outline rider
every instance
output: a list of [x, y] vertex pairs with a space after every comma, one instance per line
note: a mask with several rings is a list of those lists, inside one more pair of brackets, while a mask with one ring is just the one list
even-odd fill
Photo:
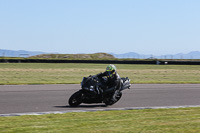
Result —
[[121, 82], [120, 77], [116, 70], [116, 67], [113, 65], [111, 64], [106, 67], [106, 71], [102, 73], [100, 73], [96, 75], [98, 78], [107, 77], [107, 79], [105, 83], [104, 82], [105, 86], [104, 84], [105, 87], [103, 87], [103, 94], [105, 95], [107, 93], [112, 93], [113, 95], [113, 99], [111, 100], [115, 101], [116, 100], [115, 96], [116, 98], [115, 93], [116, 95], [115, 91], [116, 93], [117, 89], [118, 91], [121, 85]]

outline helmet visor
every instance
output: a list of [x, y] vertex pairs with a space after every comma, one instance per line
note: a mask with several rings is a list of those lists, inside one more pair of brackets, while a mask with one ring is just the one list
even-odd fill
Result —
[[107, 77], [112, 77], [114, 73], [114, 71], [107, 71]]

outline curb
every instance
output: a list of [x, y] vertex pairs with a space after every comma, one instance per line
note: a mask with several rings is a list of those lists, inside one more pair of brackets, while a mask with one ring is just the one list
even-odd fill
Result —
[[73, 112], [89, 112], [104, 111], [110, 111], [125, 110], [136, 110], [151, 109], [170, 109], [181, 108], [196, 107], [200, 107], [200, 105], [186, 105], [182, 106], [167, 106], [151, 107], [133, 107], [117, 108], [113, 108], [101, 109], [97, 109], [81, 110], [76, 110], [60, 111], [56, 111], [42, 112], [38, 112], [22, 113], [16, 113], [4, 114], [0, 114], [0, 117], [16, 116], [31, 115], [38, 115], [53, 114], [61, 114]]

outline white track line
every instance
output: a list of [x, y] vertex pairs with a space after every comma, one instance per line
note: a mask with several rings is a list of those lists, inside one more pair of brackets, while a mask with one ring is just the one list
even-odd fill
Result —
[[89, 112], [102, 111], [106, 111], [121, 110], [135, 110], [150, 109], [165, 109], [180, 108], [195, 107], [200, 107], [200, 105], [186, 105], [182, 106], [167, 106], [151, 107], [132, 107], [118, 108], [114, 108], [100, 109], [96, 109], [80, 110], [76, 110], [60, 111], [56, 111], [42, 112], [38, 112], [22, 113], [16, 113], [4, 114], [0, 114], [0, 117], [15, 116], [30, 115], [37, 115], [52, 114], [62, 114], [72, 112]]

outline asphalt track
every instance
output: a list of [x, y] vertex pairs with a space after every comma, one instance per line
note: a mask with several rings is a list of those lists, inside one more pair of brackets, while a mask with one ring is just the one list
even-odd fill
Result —
[[0, 85], [0, 115], [7, 114], [19, 113], [38, 112], [60, 111], [64, 111], [68, 112], [76, 110], [94, 110], [100, 109], [100, 110], [104, 109], [108, 110], [113, 108], [117, 109], [139, 107], [156, 107], [177, 106], [200, 106], [200, 84], [133, 84], [130, 89], [124, 90], [122, 97], [119, 102], [111, 106], [106, 107], [104, 104], [81, 104], [79, 107], [73, 108], [68, 105], [68, 100], [71, 95], [75, 92], [80, 89], [80, 85], [74, 84], [67, 85]]

